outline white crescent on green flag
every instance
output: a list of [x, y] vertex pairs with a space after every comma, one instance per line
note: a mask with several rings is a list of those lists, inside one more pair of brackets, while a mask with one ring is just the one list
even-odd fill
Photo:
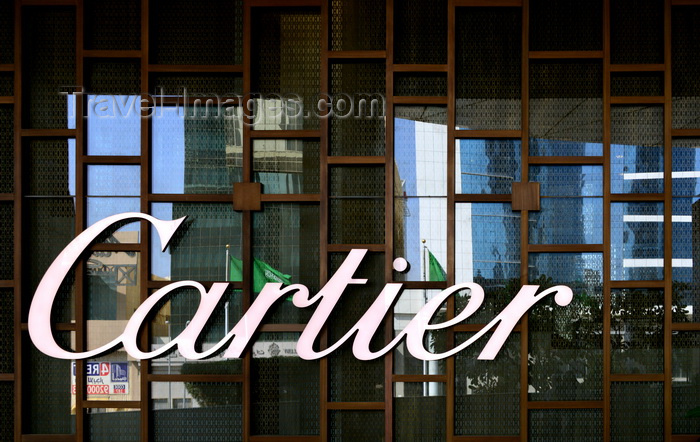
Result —
[[[256, 258], [254, 259], [253, 274], [253, 288], [254, 292], [259, 293], [263, 288], [266, 283], [281, 283], [286, 285], [291, 284], [291, 275], [285, 274], [275, 269], [268, 264]], [[230, 257], [229, 278], [230, 281], [242, 281], [242, 261], [232, 256]]]

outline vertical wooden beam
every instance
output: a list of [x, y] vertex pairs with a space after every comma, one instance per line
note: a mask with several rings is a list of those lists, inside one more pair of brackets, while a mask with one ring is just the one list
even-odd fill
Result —
[[[521, 166], [522, 182], [528, 182], [529, 176], [529, 166], [528, 162], [529, 148], [529, 0], [523, 0], [522, 9], [521, 86], [521, 111], [522, 115], [521, 128]], [[520, 440], [524, 442], [528, 440], [528, 345], [529, 341], [528, 324], [528, 313], [521, 318], [520, 353]], [[528, 283], [528, 210], [522, 210], [520, 226], [521, 230], [520, 243], [520, 278], [523, 285]]]
[[[324, 93], [328, 93], [328, 56], [330, 37], [329, 29], [331, 24], [331, 20], [329, 6], [330, 1], [323, 1], [321, 4], [320, 19], [321, 23], [321, 32], [320, 69], [319, 96], [316, 98], [320, 100]], [[328, 441], [330, 432], [329, 427], [328, 405], [329, 397], [329, 357], [324, 357], [319, 361], [320, 379], [320, 431], [321, 441]], [[325, 153], [328, 145], [328, 122], [325, 116], [320, 119], [321, 139], [321, 145], [320, 150]], [[325, 283], [324, 276], [327, 276], [327, 267], [328, 257], [326, 249], [326, 253], [321, 253], [319, 263], [324, 275], [321, 279], [321, 288]], [[328, 333], [326, 329], [322, 335], [321, 340], [321, 344], [325, 349], [328, 344]], [[327, 155], [325, 155], [325, 163], [318, 165], [323, 169], [327, 169]], [[305, 106], [314, 105], [317, 110], [318, 103], [307, 103]], [[320, 244], [327, 244], [326, 238], [321, 238]], [[321, 187], [325, 187], [326, 182], [322, 180]], [[323, 225], [323, 217], [320, 224]], [[327, 115], [324, 111], [322, 115]], [[325, 201], [322, 197], [321, 201]], [[325, 145], [323, 141], [325, 138]]]
[[20, 440], [22, 432], [22, 377], [23, 372], [22, 367], [22, 304], [22, 214], [23, 210], [22, 197], [23, 191], [22, 168], [23, 163], [21, 130], [22, 126], [22, 62], [21, 40], [22, 25], [21, 0], [14, 0], [14, 68], [14, 113], [13, 117], [14, 145], [14, 168], [13, 172], [14, 210], [13, 216], [14, 226], [14, 248], [13, 252], [14, 268], [14, 367], [14, 440]]
[[[85, 98], [82, 94], [75, 98], [75, 123], [76, 135], [75, 142], [76, 172], [75, 201], [76, 208], [75, 227], [75, 235], [78, 236], [86, 227], [86, 207], [87, 201], [86, 168], [83, 159], [87, 149], [84, 142], [86, 129], [83, 117], [83, 107]], [[84, 300], [87, 296], [86, 271], [86, 260], [81, 260], [75, 269], [75, 297], [74, 310], [76, 325], [76, 351], [85, 351], [87, 340]], [[84, 401], [86, 393], [86, 361], [79, 359], [75, 361], [76, 373], [76, 440], [80, 442], [84, 439], [85, 427], [85, 418]], [[83, 58], [84, 36], [84, 9], [83, 0], [77, 0], [75, 9], [76, 17], [76, 42], [75, 42], [76, 85], [82, 87], [84, 83], [84, 65]]]
[[[386, 0], [386, 86], [385, 90], [386, 96], [386, 129], [385, 133], [386, 151], [387, 158], [386, 167], [387, 174], [385, 178], [387, 185], [386, 201], [392, 201], [385, 208], [385, 212], [392, 214], [387, 216], [385, 238], [390, 238], [391, 248], [387, 247], [385, 256], [387, 264], [385, 270], [388, 282], [393, 279], [393, 268], [392, 264], [393, 248], [393, 157], [393, 131], [394, 127], [393, 120], [393, 75], [394, 53], [394, 0]], [[385, 386], [384, 390], [385, 414], [384, 419], [385, 429], [385, 441], [393, 441], [393, 351], [384, 356], [384, 365], [385, 371], [384, 382]], [[385, 343], [389, 343], [393, 336], [393, 310], [391, 310], [385, 321]], [[387, 186], [391, 183], [392, 187]]]
[[603, 441], [610, 441], [610, 402], [611, 342], [610, 332], [611, 324], [611, 286], [610, 282], [611, 274], [611, 248], [610, 244], [611, 238], [611, 161], [610, 157], [611, 127], [611, 113], [610, 98], [611, 92], [610, 47], [610, 0], [603, 0], [603, 134], [603, 259], [603, 353]]
[[664, 79], [664, 295], [664, 415], [664, 440], [670, 440], [672, 432], [672, 314], [672, 248], [673, 244], [672, 237], [672, 132], [672, 68], [671, 15], [672, 11], [671, 0], [664, 0], [664, 62], [665, 66]]
[[[140, 208], [143, 213], [150, 213], [150, 207], [148, 199], [150, 180], [150, 159], [151, 155], [150, 140], [151, 119], [141, 117], [141, 129], [140, 141], [141, 149], [141, 159]], [[141, 0], [141, 40], [140, 93], [149, 92], [149, 0]], [[140, 404], [141, 412], [140, 419], [141, 425], [140, 432], [142, 441], [149, 440], [150, 432], [150, 384], [147, 377], [151, 367], [149, 360], [142, 360], [140, 364], [141, 377], [140, 382]], [[150, 261], [149, 257], [150, 233], [149, 223], [141, 222], [141, 232], [140, 253], [141, 265], [139, 277], [141, 281], [140, 292], [140, 298], [141, 304], [149, 297], [149, 291], [147, 282], [150, 278]], [[150, 324], [147, 323], [140, 337], [141, 348], [148, 348], [150, 344]]]
[[[243, 0], [243, 97], [243, 125], [242, 129], [243, 139], [243, 150], [242, 154], [243, 164], [243, 182], [250, 182], [252, 175], [251, 142], [249, 121], [246, 117], [251, 90], [251, 63], [252, 19], [251, 0]], [[247, 211], [242, 214], [242, 251], [243, 269], [242, 282], [243, 286], [242, 295], [242, 311], [247, 311], [251, 303], [251, 280], [252, 270], [251, 265], [252, 261], [251, 238], [252, 231], [251, 226], [252, 217], [251, 212]], [[246, 351], [243, 356], [243, 383], [242, 387], [243, 399], [242, 407], [243, 441], [249, 440], [251, 433], [251, 351]]]
[[[455, 257], [456, 253], [455, 246], [455, 214], [456, 210], [455, 201], [455, 176], [456, 164], [455, 141], [456, 115], [456, 46], [455, 42], [456, 24], [456, 11], [454, 0], [448, 0], [447, 23], [448, 38], [447, 45], [447, 138], [447, 224], [446, 228], [447, 236], [447, 286], [455, 285]], [[447, 389], [446, 402], [446, 432], [448, 441], [453, 441], [455, 430], [454, 404], [455, 400], [455, 355], [446, 360]], [[455, 304], [454, 297], [448, 297], [447, 312], [448, 319], [453, 319], [455, 312]], [[447, 348], [453, 348], [455, 340], [454, 330], [449, 327], [447, 335]]]

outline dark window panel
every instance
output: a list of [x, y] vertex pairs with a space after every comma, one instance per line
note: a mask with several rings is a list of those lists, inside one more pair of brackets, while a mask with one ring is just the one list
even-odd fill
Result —
[[60, 129], [67, 128], [69, 124], [69, 114], [68, 97], [60, 92], [68, 92], [68, 88], [76, 85], [76, 61], [75, 50], [76, 40], [75, 7], [55, 7], [29, 6], [23, 8], [22, 62], [24, 107], [26, 112], [23, 118], [25, 128], [40, 129]]
[[700, 21], [700, 7], [694, 6], [692, 7], [673, 7], [672, 12], [671, 39], [672, 57], [671, 61], [672, 67], [672, 89], [673, 129], [700, 128], [700, 80], [700, 58], [697, 54], [700, 49], [700, 29], [697, 25]]
[[137, 0], [130, 0], [115, 2], [107, 0], [90, 0], [85, 2], [84, 9], [85, 35], [85, 48], [99, 50], [139, 50], [141, 45], [141, 2]]
[[214, 442], [234, 440], [242, 440], [243, 426], [242, 420], [243, 412], [243, 402], [242, 385], [222, 382], [153, 382], [151, 386], [151, 420], [150, 437], [155, 441], [171, 442], [170, 441], [184, 442], [205, 440]]
[[530, 26], [530, 51], [569, 51], [576, 50], [580, 51], [603, 50], [603, 33], [602, 29], [603, 19], [603, 6], [600, 0], [592, 1], [564, 0], [539, 0], [530, 2]]
[[616, 72], [611, 75], [611, 96], [664, 96], [664, 76], [663, 72], [633, 73]]
[[530, 100], [529, 119], [530, 155], [555, 156], [588, 156], [602, 155], [603, 118], [602, 94], [602, 82], [603, 78], [602, 65], [599, 61], [586, 62], [565, 60], [566, 61], [531, 61], [530, 66]]
[[660, 0], [626, 0], [628, 1], [610, 1], [610, 51], [611, 63], [618, 64], [664, 63], [664, 2]]
[[446, 0], [405, 0], [394, 4], [394, 64], [442, 64], [447, 63], [447, 35], [448, 9]]
[[299, 358], [294, 349], [298, 335], [293, 333], [261, 333], [252, 350], [251, 370], [256, 375], [251, 377], [251, 435], [318, 435], [320, 430], [319, 425], [319, 361], [307, 361]]
[[[520, 8], [458, 8], [456, 14], [456, 33], [455, 37], [456, 53], [456, 117], [457, 129], [492, 130], [517, 130], [521, 128], [521, 37], [522, 22]], [[499, 27], [492, 24], [499, 23]]]
[[386, 18], [385, 2], [372, 0], [332, 0], [330, 8], [331, 24], [331, 50], [335, 51], [364, 50], [384, 50], [386, 45], [386, 36], [385, 32]]
[[150, 64], [203, 65], [229, 65], [242, 64], [243, 26], [243, 0], [219, 0], [204, 2], [193, 2], [185, 0], [154, 0], [149, 2], [150, 27], [149, 31], [150, 51]]
[[613, 440], [663, 440], [664, 418], [664, 403], [663, 382], [611, 382], [611, 412], [610, 421], [611, 435]]
[[[330, 120], [330, 155], [350, 156], [375, 155], [385, 155], [385, 145], [384, 99], [385, 91], [385, 64], [381, 63], [366, 63], [356, 64], [336, 63], [331, 65], [330, 81], [333, 115]], [[341, 99], [345, 104], [341, 105]]]

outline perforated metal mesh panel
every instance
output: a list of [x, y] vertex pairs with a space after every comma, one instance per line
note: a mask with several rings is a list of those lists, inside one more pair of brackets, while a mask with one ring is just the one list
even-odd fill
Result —
[[[384, 115], [385, 67], [383, 63], [339, 64], [331, 64], [331, 94], [334, 100], [333, 109], [334, 113], [331, 119], [330, 150], [330, 155], [385, 155], [385, 125], [382, 116]], [[345, 100], [345, 107], [341, 107], [339, 100]]]
[[673, 103], [672, 108], [673, 116], [672, 120], [673, 128], [700, 128], [700, 84], [697, 80], [700, 73], [700, 57], [696, 56], [700, 48], [700, 39], [697, 24], [700, 19], [700, 7], [674, 7], [672, 14], [672, 43], [671, 48], [672, 54], [672, 91]]
[[573, 0], [534, 0], [529, 3], [530, 13], [530, 50], [535, 51], [598, 50], [603, 50], [602, 33], [603, 2], [599, 0], [584, 2]]
[[672, 342], [672, 367], [673, 372], [672, 393], [672, 429], [674, 434], [700, 434], [700, 423], [697, 418], [687, 417], [688, 411], [698, 406], [697, 399], [700, 395], [700, 367], [697, 366], [700, 359], [700, 332], [681, 332], [673, 333]]
[[533, 410], [529, 412], [529, 440], [541, 442], [553, 442], [563, 440], [574, 440], [582, 442], [592, 442], [602, 440], [603, 436], [602, 425], [603, 414], [601, 409], [582, 409], [568, 410], [558, 409], [556, 410]]
[[33, 6], [23, 8], [23, 53], [22, 66], [24, 91], [23, 95], [26, 105], [24, 119], [24, 127], [37, 129], [66, 128], [68, 124], [68, 100], [66, 95], [60, 95], [61, 89], [75, 85], [75, 31], [75, 9], [71, 7], [47, 7]]
[[110, 50], [139, 50], [141, 45], [141, 2], [137, 0], [131, 0], [116, 2], [112, 2], [108, 0], [90, 0], [84, 4], [85, 44], [85, 49]]
[[[455, 37], [456, 53], [456, 117], [457, 127], [461, 129], [504, 130], [516, 130], [521, 128], [521, 11], [516, 8], [459, 8], [456, 13], [456, 33]], [[500, 22], [500, 26], [492, 25]]]
[[603, 312], [602, 307], [602, 254], [592, 253], [575, 254], [571, 253], [530, 253], [529, 258], [529, 283], [541, 286], [540, 290], [559, 284], [570, 286], [575, 298], [567, 308], [559, 308], [551, 295], [530, 310], [528, 323], [530, 332], [528, 371], [530, 394], [530, 400], [602, 400], [602, 360], [603, 356], [602, 345]]
[[529, 116], [530, 155], [584, 156], [602, 154], [602, 137], [603, 133], [602, 112], [602, 64], [598, 61], [572, 63], [567, 61], [532, 61], [530, 65], [530, 101]]
[[381, 411], [354, 411], [346, 410], [338, 411], [334, 410], [329, 412], [330, 440], [334, 442], [353, 440], [363, 440], [384, 441], [384, 413]]
[[203, 65], [229, 65], [242, 63], [243, 25], [243, 0], [220, 0], [205, 2], [192, 2], [185, 0], [154, 0], [149, 3], [150, 27], [149, 31], [150, 51], [150, 63], [156, 64]]
[[11, 193], [14, 188], [13, 180], [14, 166], [14, 109], [10, 106], [0, 106], [0, 193]]
[[443, 64], [447, 62], [447, 17], [448, 9], [446, 0], [405, 0], [394, 5], [394, 62], [398, 64]]
[[251, 368], [256, 375], [251, 379], [251, 434], [268, 435], [319, 435], [319, 361], [306, 361], [295, 355], [286, 354], [279, 346], [279, 342], [291, 344], [298, 339], [298, 335], [291, 333], [260, 333], [257, 345], [266, 350], [264, 357], [259, 355], [254, 350]]
[[611, 440], [627, 441], [654, 440], [663, 440], [663, 417], [664, 413], [663, 382], [611, 382]]
[[611, 372], [628, 374], [641, 373], [663, 373], [663, 321], [664, 317], [663, 298], [663, 292], [659, 290], [646, 290], [642, 289], [634, 290], [626, 289], [622, 290], [613, 290], [611, 294]]
[[[518, 435], [520, 430], [519, 418], [520, 338], [518, 334], [512, 334], [501, 349], [496, 359], [490, 361], [477, 359], [486, 341], [486, 336], [457, 355], [455, 362], [456, 377], [455, 382], [455, 434], [480, 436], [499, 435]], [[462, 344], [474, 335], [473, 333], [456, 334], [455, 346]]]
[[615, 1], [610, 3], [610, 37], [611, 63], [617, 64], [652, 63], [664, 63], [664, 40], [663, 31], [664, 3], [660, 0], [630, 0], [628, 1]]
[[[360, 361], [355, 358], [350, 345], [345, 345], [329, 356], [329, 370], [330, 400], [336, 402], [382, 401], [385, 393], [384, 376], [384, 361], [380, 359], [369, 361]], [[366, 254], [356, 273], [356, 277], [369, 279], [366, 285], [351, 285], [344, 292], [338, 304], [329, 317], [329, 345], [334, 344], [350, 330], [373, 303], [383, 287], [384, 254]], [[348, 255], [344, 253], [332, 253], [330, 257], [330, 270], [334, 274]], [[372, 340], [371, 350], [376, 351], [384, 347], [384, 327], [382, 324]]]
[[332, 0], [330, 8], [331, 28], [331, 50], [337, 51], [346, 50], [384, 50], [386, 45], [386, 36], [385, 32], [386, 18], [385, 2], [370, 0]]

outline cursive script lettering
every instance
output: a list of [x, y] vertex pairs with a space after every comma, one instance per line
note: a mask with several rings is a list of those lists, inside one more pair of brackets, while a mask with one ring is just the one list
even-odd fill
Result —
[[[175, 348], [187, 359], [202, 359], [219, 352], [228, 344], [224, 358], [240, 358], [258, 329], [266, 313], [276, 302], [291, 295], [293, 304], [299, 308], [317, 307], [297, 342], [297, 354], [304, 359], [311, 360], [325, 357], [354, 337], [352, 349], [355, 357], [361, 360], [372, 360], [385, 355], [405, 339], [408, 350], [414, 357], [424, 360], [438, 360], [457, 354], [496, 327], [477, 359], [494, 359], [521, 317], [533, 306], [548, 295], [555, 294], [555, 302], [562, 307], [568, 305], [574, 297], [571, 288], [559, 285], [537, 293], [539, 286], [526, 284], [499, 315], [467, 341], [452, 349], [441, 353], [432, 353], [424, 347], [425, 332], [449, 328], [463, 322], [479, 309], [484, 299], [483, 288], [475, 283], [462, 283], [448, 288], [429, 300], [404, 329], [384, 348], [375, 352], [370, 349], [370, 342], [404, 288], [402, 283], [388, 283], [373, 303], [353, 327], [339, 340], [323, 350], [315, 351], [314, 346], [328, 319], [348, 286], [366, 284], [368, 280], [353, 278], [367, 252], [363, 249], [353, 249], [338, 270], [318, 293], [312, 296], [304, 285], [294, 284], [284, 287], [279, 283], [267, 283], [245, 314], [220, 342], [203, 352], [197, 351], [195, 343], [230, 283], [215, 282], [208, 291], [197, 281], [174, 282], [156, 291], [138, 307], [127, 323], [122, 334], [110, 342], [96, 349], [80, 352], [73, 352], [61, 348], [53, 338], [51, 326], [51, 310], [60, 285], [79, 257], [100, 234], [115, 223], [137, 219], [149, 221], [155, 227], [164, 250], [185, 218], [170, 221], [160, 220], [149, 215], [132, 212], [110, 216], [94, 224], [79, 235], [61, 252], [51, 265], [39, 284], [31, 304], [28, 322], [29, 334], [35, 346], [46, 355], [61, 359], [84, 359], [94, 357], [122, 345], [128, 354], [137, 359], [149, 359], [157, 357]], [[181, 333], [165, 345], [153, 351], [145, 352], [138, 347], [138, 333], [155, 306], [174, 291], [185, 287], [197, 289], [200, 295], [199, 305], [193, 317]], [[450, 296], [467, 288], [471, 295], [466, 307], [453, 318], [433, 325], [431, 321]]]

